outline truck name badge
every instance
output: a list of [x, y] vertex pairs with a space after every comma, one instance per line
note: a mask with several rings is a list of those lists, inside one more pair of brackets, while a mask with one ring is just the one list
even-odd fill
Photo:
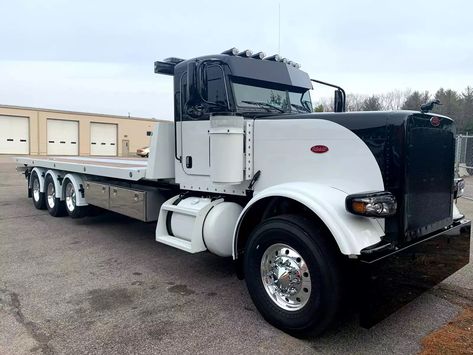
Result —
[[330, 150], [329, 149], [327, 146], [323, 145], [314, 145], [316, 146], [312, 146], [310, 150], [314, 153], [320, 153], [318, 154], [325, 153]]

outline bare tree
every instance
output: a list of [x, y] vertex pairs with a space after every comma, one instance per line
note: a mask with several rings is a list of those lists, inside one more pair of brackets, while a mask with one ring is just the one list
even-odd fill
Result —
[[382, 110], [382, 107], [379, 96], [373, 95], [364, 100], [362, 104], [361, 109], [363, 111], [378, 111]]
[[[408, 89], [406, 90], [395, 90], [377, 95], [366, 95], [353, 93], [347, 94], [347, 111], [378, 110], [410, 110], [419, 111], [421, 105], [429, 101], [433, 98], [431, 94], [427, 91], [412, 91]], [[455, 120], [458, 132], [473, 131], [473, 87], [468, 85], [462, 93], [458, 92], [454, 90], [441, 88], [435, 93], [434, 97], [440, 100], [443, 105], [434, 107], [433, 112], [446, 115]], [[314, 111], [319, 112], [329, 112], [333, 111], [333, 97], [321, 97], [314, 101]]]
[[366, 98], [366, 96], [365, 95], [355, 94], [348, 94], [347, 97], [347, 111], [361, 111], [363, 103]]
[[379, 95], [380, 102], [383, 110], [400, 110], [407, 98], [410, 94], [410, 90], [395, 90]]

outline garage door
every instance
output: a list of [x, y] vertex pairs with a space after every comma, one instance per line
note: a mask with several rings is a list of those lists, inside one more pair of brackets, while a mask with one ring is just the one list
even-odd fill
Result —
[[29, 119], [26, 117], [6, 116], [0, 115], [0, 154], [29, 154]]
[[91, 123], [91, 140], [90, 153], [91, 155], [110, 156], [117, 156], [117, 125], [115, 124]]
[[48, 142], [47, 147], [47, 155], [78, 155], [79, 151], [78, 144], [78, 135], [79, 123], [76, 121], [61, 120], [53, 119], [47, 119], [47, 138]]

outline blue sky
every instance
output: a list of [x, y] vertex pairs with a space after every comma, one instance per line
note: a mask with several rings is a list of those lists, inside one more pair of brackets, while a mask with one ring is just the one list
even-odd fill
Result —
[[31, 106], [172, 119], [172, 84], [170, 78], [153, 74], [153, 61], [171, 56], [186, 58], [219, 52], [234, 46], [272, 54], [278, 52], [278, 3], [281, 9], [280, 54], [297, 62], [313, 77], [341, 85], [349, 92], [369, 94], [405, 88], [435, 90], [441, 86], [461, 90], [468, 85], [473, 85], [473, 27], [471, 21], [473, 2], [465, 0], [438, 1], [402, 0], [388, 2], [367, 0], [351, 1], [231, 1], [194, 1], [166, 2], [146, 0], [128, 1], [73, 1], [53, 0], [43, 1], [0, 1], [0, 104]]

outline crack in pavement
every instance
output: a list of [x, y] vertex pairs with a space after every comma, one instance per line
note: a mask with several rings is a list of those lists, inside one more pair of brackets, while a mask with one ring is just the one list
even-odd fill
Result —
[[4, 309], [7, 312], [11, 313], [18, 323], [22, 325], [34, 340], [39, 344], [38, 347], [34, 348], [36, 350], [40, 350], [44, 354], [54, 354], [54, 351], [52, 347], [49, 343], [51, 339], [51, 337], [40, 330], [38, 325], [35, 323], [26, 319], [21, 309], [21, 305], [19, 297], [17, 293], [1, 288], [0, 291], [0, 310]]

